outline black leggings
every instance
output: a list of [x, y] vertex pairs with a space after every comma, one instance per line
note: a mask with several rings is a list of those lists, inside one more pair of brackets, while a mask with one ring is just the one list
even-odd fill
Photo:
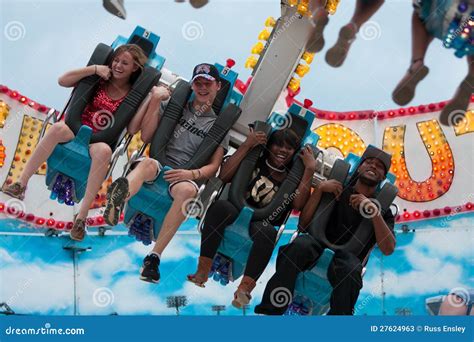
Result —
[[[239, 211], [233, 204], [226, 200], [217, 200], [209, 209], [206, 215], [202, 232], [201, 243], [201, 256], [213, 259], [223, 238], [225, 229], [235, 221], [239, 215]], [[269, 262], [276, 242], [277, 232], [270, 220], [270, 224], [262, 221], [252, 221], [249, 228], [249, 234], [253, 242], [244, 274], [250, 277], [256, 281], [261, 275]]]
[[[309, 235], [300, 235], [291, 243], [280, 247], [276, 265], [276, 272], [268, 282], [263, 295], [262, 301], [255, 310], [258, 313], [262, 313], [268, 315], [282, 315], [286, 310], [291, 301], [287, 301], [282, 307], [276, 298], [279, 292], [284, 291], [293, 294], [298, 274], [311, 268], [319, 258], [324, 250], [323, 246]], [[334, 256], [333, 260], [328, 269], [328, 279], [333, 288], [330, 300], [330, 308], [329, 315], [352, 315], [362, 284], [362, 266], [360, 261], [357, 257], [350, 253], [341, 251], [337, 251]]]

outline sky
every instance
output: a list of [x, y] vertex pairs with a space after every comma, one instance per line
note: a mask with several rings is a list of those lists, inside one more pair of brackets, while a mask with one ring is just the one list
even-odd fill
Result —
[[[118, 35], [128, 36], [138, 24], [161, 36], [157, 52], [166, 58], [165, 67], [189, 79], [194, 65], [203, 61], [224, 63], [227, 58], [235, 59], [240, 78], [245, 81], [251, 72], [243, 66], [268, 16], [278, 17], [281, 9], [277, 0], [254, 1], [210, 0], [210, 4], [198, 11], [186, 3], [176, 3], [172, 0], [162, 1], [125, 0], [128, 17], [126, 22], [111, 15], [102, 8], [102, 1], [27, 1], [0, 0], [0, 82], [41, 103], [61, 109], [70, 91], [57, 85], [57, 78], [66, 71], [84, 66], [97, 43], [102, 42], [111, 44]], [[412, 7], [410, 0], [386, 1], [384, 6], [361, 31], [345, 64], [339, 69], [330, 68], [324, 61], [325, 51], [335, 42], [339, 28], [348, 21], [353, 11], [354, 1], [343, 1], [325, 31], [326, 47], [314, 59], [311, 72], [303, 79], [300, 99], [310, 98], [318, 108], [339, 111], [397, 108], [391, 100], [391, 92], [407, 69], [410, 58], [410, 22]], [[167, 277], [160, 288], [137, 281], [138, 268], [147, 248], [128, 239], [94, 239], [94, 253], [80, 257], [80, 309], [83, 314], [118, 312], [122, 314], [171, 314], [163, 299], [170, 294], [187, 294], [193, 301], [186, 310], [188, 314], [210, 314], [210, 304], [230, 304], [235, 285], [222, 288], [212, 281], [204, 291], [184, 281], [185, 275], [194, 270], [199, 246], [197, 235], [186, 240], [181, 234], [170, 247], [162, 270]], [[386, 271], [388, 306], [392, 305], [390, 315], [399, 306], [421, 298], [414, 312], [424, 314], [424, 297], [438, 294], [455, 286], [472, 286], [472, 250], [459, 249], [470, 246], [464, 242], [472, 238], [472, 231], [406, 235], [396, 255], [388, 259], [384, 265], [379, 257], [372, 258], [372, 271], [366, 275], [362, 300], [373, 297], [380, 301], [374, 292], [380, 287], [382, 270]], [[0, 239], [0, 260], [11, 280], [11, 286], [0, 288], [1, 298], [13, 301], [17, 310], [25, 312], [71, 314], [72, 286], [71, 255], [62, 249], [62, 239], [42, 239], [36, 242], [42, 252], [35, 255], [20, 237], [11, 236]], [[466, 62], [453, 56], [453, 52], [442, 48], [440, 40], [434, 40], [425, 60], [431, 72], [420, 85], [413, 105], [441, 101], [450, 98], [466, 73]], [[450, 222], [450, 228], [461, 228], [472, 225], [472, 216]], [[373, 303], [360, 309], [361, 313], [381, 313], [379, 304]], [[260, 281], [264, 284], [274, 270], [274, 258]], [[260, 285], [253, 297], [260, 299], [264, 285]], [[48, 291], [54, 293], [54, 302], [47, 296], [37, 296]], [[112, 300], [112, 304], [102, 306], [101, 298]], [[231, 308], [224, 314], [240, 314]], [[195, 37], [187, 30], [197, 28]], [[414, 248], [405, 248], [408, 243]]]
[[[207, 6], [198, 10], [193, 8], [187, 3], [176, 3], [171, 0], [125, 0], [128, 16], [125, 21], [111, 15], [103, 9], [101, 0], [70, 1], [48, 0], [0, 0], [1, 45], [0, 82], [39, 102], [61, 109], [70, 91], [57, 85], [57, 78], [68, 70], [84, 66], [97, 43], [102, 42], [111, 44], [118, 34], [128, 37], [136, 25], [140, 25], [161, 36], [157, 52], [166, 58], [165, 67], [189, 79], [193, 65], [204, 61], [225, 63], [226, 58], [233, 58], [237, 63], [235, 67], [244, 81], [250, 76], [250, 70], [244, 68], [244, 63], [264, 26], [265, 19], [270, 16], [277, 18], [280, 14], [280, 2], [276, 0], [211, 0]], [[410, 32], [412, 5], [410, 0], [388, 0], [375, 16], [361, 30], [351, 49], [349, 57], [341, 68], [335, 69], [325, 63], [324, 54], [335, 42], [339, 29], [351, 18], [355, 1], [342, 1], [336, 13], [331, 19], [325, 31], [326, 47], [315, 57], [310, 73], [302, 80], [302, 91], [298, 99], [311, 98], [317, 108], [339, 111], [371, 109], [389, 109], [398, 107], [391, 101], [391, 92], [406, 71], [410, 58], [411, 37]], [[443, 48], [440, 40], [436, 40], [431, 44], [426, 57], [426, 64], [430, 69], [430, 73], [420, 85], [412, 104], [424, 104], [449, 99], [467, 72], [467, 62], [455, 57], [452, 51]]]

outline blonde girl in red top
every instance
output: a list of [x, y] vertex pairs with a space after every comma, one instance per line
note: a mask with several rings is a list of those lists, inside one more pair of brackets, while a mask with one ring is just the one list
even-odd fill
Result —
[[[81, 117], [82, 124], [91, 127], [95, 133], [101, 129], [101, 113], [105, 112], [114, 114], [116, 110], [131, 89], [132, 84], [131, 80], [140, 72], [146, 62], [147, 58], [139, 46], [132, 44], [119, 46], [114, 52], [110, 65], [92, 65], [67, 72], [59, 78], [58, 83], [64, 87], [74, 87], [81, 79], [95, 74], [101, 77], [101, 81], [91, 102], [86, 107]], [[23, 201], [29, 179], [50, 156], [57, 144], [69, 142], [74, 138], [74, 134], [64, 122], [60, 121], [51, 126], [26, 164], [22, 173], [16, 182], [4, 187], [3, 192]], [[80, 210], [76, 217], [70, 234], [72, 239], [80, 241], [85, 237], [85, 224], [88, 211], [105, 178], [112, 153], [110, 146], [103, 142], [91, 143], [89, 151], [92, 161], [87, 184], [86, 192], [81, 204]], [[135, 115], [128, 126], [128, 131], [135, 134], [140, 128], [142, 115]]]

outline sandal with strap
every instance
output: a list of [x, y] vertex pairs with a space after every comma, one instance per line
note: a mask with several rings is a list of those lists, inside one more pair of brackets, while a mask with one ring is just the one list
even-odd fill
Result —
[[10, 196], [18, 199], [22, 201], [25, 199], [26, 186], [22, 186], [19, 182], [15, 182], [7, 186], [6, 183], [1, 190], [6, 194]]
[[249, 292], [243, 291], [238, 289], [234, 294], [234, 300], [232, 301], [232, 305], [237, 308], [240, 309], [245, 306], [249, 304], [252, 297]]
[[117, 225], [119, 218], [124, 206], [126, 198], [129, 196], [129, 184], [127, 178], [123, 177], [120, 177], [110, 185], [107, 191], [107, 200], [106, 207], [104, 212], [103, 217], [105, 221], [108, 225], [113, 226]]
[[[407, 73], [394, 90], [392, 94], [392, 98], [395, 103], [401, 106], [408, 104], [414, 98], [415, 94], [415, 90], [419, 82], [423, 80], [427, 75], [430, 69], [423, 64], [423, 58], [413, 60], [409, 69]], [[414, 65], [421, 60], [421, 66], [415, 70], [413, 68]]]
[[205, 281], [206, 283], [207, 279], [203, 281], [200, 275], [196, 273], [197, 274], [187, 275], [187, 280], [193, 283], [197, 286], [203, 288], [205, 288]]
[[341, 28], [338, 39], [335, 45], [326, 52], [325, 59], [328, 64], [333, 67], [340, 67], [344, 62], [348, 54], [350, 46], [355, 39], [358, 29], [355, 23], [351, 23]]
[[75, 219], [74, 222], [73, 226], [70, 232], [70, 237], [72, 240], [79, 241], [79, 242], [83, 240], [85, 236], [86, 232], [85, 228], [86, 222], [84, 219]]
[[322, 50], [325, 44], [324, 36], [323, 35], [324, 29], [328, 23], [329, 19], [326, 10], [322, 7], [315, 12], [314, 18], [317, 18], [313, 22], [314, 28], [306, 45], [306, 51], [311, 52], [309, 53], [314, 53], [318, 52]]

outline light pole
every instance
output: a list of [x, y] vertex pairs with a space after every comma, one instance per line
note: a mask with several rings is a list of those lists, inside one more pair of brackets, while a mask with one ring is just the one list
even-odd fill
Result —
[[64, 250], [68, 250], [72, 252], [73, 262], [73, 280], [74, 302], [74, 315], [78, 315], [78, 307], [77, 290], [77, 286], [78, 262], [78, 253], [81, 253], [85, 251], [91, 250], [91, 247], [85, 247], [79, 246], [74, 243], [70, 244], [63, 247]]
[[242, 310], [243, 316], [246, 316], [247, 308], [248, 310], [249, 306], [250, 305], [246, 304], [242, 306]]
[[412, 310], [411, 310], [407, 308], [396, 308], [395, 313], [396, 311], [396, 315], [403, 316], [407, 316], [412, 315]]
[[212, 307], [212, 311], [216, 312], [216, 315], [219, 316], [221, 311], [225, 311], [226, 310], [226, 306], [224, 305], [213, 305]]
[[187, 297], [185, 296], [168, 296], [166, 300], [167, 302], [167, 307], [170, 308], [175, 308], [176, 310], [176, 314], [179, 315], [179, 308], [187, 305]]

